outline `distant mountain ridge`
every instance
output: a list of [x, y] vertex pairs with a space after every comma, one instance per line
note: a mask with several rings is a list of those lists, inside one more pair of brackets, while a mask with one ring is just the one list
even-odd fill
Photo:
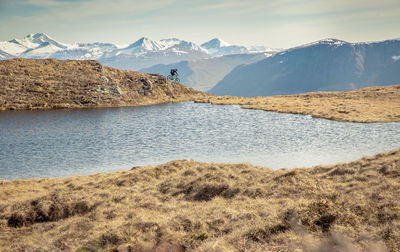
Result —
[[253, 63], [269, 57], [272, 53], [263, 52], [263, 53], [234, 54], [216, 57], [211, 57], [203, 59], [192, 59], [169, 64], [158, 64], [147, 68], [143, 68], [138, 71], [149, 73], [157, 73], [167, 76], [169, 73], [170, 69], [177, 68], [179, 71], [181, 82], [199, 91], [208, 91], [221, 80], [227, 74], [238, 65]]
[[396, 39], [377, 42], [350, 43], [342, 40], [332, 39], [326, 39], [285, 50], [263, 60], [251, 64], [238, 66], [229, 73], [216, 85], [209, 91], [216, 95], [227, 95], [252, 97], [258, 96], [283, 95], [317, 91], [344, 91], [371, 86], [396, 84], [400, 82], [400, 40]]
[[214, 56], [219, 56], [235, 54], [255, 53], [258, 52], [274, 52], [279, 51], [279, 49], [275, 49], [262, 46], [252, 46], [248, 47], [236, 45], [231, 45], [228, 43], [218, 38], [215, 38], [211, 40], [202, 44], [201, 47], [207, 50], [209, 54], [213, 55]]
[[29, 34], [22, 39], [15, 39], [0, 42], [0, 59], [6, 59], [16, 57], [42, 59], [46, 58], [67, 59], [96, 59], [106, 65], [125, 69], [136, 70], [158, 64], [168, 64], [184, 60], [204, 58], [217, 55], [220, 56], [239, 53], [249, 53], [262, 51], [270, 49], [266, 47], [257, 47], [231, 46], [225, 42], [216, 44], [216, 41], [223, 41], [219, 39], [214, 39], [205, 43], [206, 47], [201, 46], [189, 41], [182, 40], [175, 38], [163, 39], [156, 41], [143, 37], [135, 42], [123, 47], [119, 47], [111, 43], [78, 43], [68, 44], [59, 42], [42, 33]]

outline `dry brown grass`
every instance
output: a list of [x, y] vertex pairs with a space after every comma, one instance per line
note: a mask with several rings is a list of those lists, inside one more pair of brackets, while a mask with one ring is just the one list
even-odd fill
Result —
[[170, 81], [167, 82], [164, 76], [156, 74], [148, 74], [132, 71], [121, 70], [109, 67], [103, 67], [97, 60], [80, 60], [30, 59], [12, 59], [0, 61], [0, 110], [43, 109], [100, 107], [131, 106], [140, 106], [154, 104], [192, 100], [209, 95]]
[[247, 109], [258, 109], [286, 113], [306, 114], [315, 117], [323, 118], [341, 121], [358, 122], [400, 122], [400, 85], [390, 86], [371, 87], [345, 92], [322, 92], [308, 93], [296, 95], [262, 97], [250, 98], [226, 96], [207, 97], [197, 100], [197, 102], [206, 102], [214, 104], [238, 104]]
[[400, 251], [400, 148], [393, 151], [347, 163], [303, 169], [273, 171], [264, 167], [258, 167], [247, 164], [230, 164], [202, 163], [189, 160], [174, 161], [158, 166], [134, 167], [133, 170], [63, 178], [0, 181], [0, 251], [9, 251], [192, 251]]

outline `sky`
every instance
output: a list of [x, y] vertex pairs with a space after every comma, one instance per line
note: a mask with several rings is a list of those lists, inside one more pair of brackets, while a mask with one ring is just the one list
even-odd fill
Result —
[[82, 42], [108, 42], [120, 45], [129, 44], [144, 36], [154, 40], [173, 37], [190, 41], [200, 44], [217, 37], [231, 44], [244, 45], [261, 45], [278, 48], [287, 48], [327, 38], [335, 38], [352, 42], [373, 41], [400, 38], [400, 0], [208, 0], [50, 0], [0, 0], [0, 41], [22, 38], [28, 34], [40, 32], [45, 33], [57, 41], [65, 43]]

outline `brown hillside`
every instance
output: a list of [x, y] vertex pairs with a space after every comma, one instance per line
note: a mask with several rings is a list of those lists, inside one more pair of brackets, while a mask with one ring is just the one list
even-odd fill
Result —
[[399, 251], [400, 245], [400, 148], [393, 151], [347, 163], [330, 166], [323, 166], [307, 169], [280, 170], [276, 171], [247, 164], [224, 164], [195, 162], [190, 160], [170, 162], [159, 166], [137, 167], [133, 170], [65, 178], [0, 181], [0, 251], [204, 251], [364, 251]]
[[77, 60], [33, 59], [12, 59], [0, 61], [0, 110], [42, 109], [59, 108], [76, 108], [122, 106], [137, 106], [170, 102], [191, 100], [207, 95], [190, 88], [167, 80], [164, 76], [156, 74], [147, 74], [138, 72], [121, 70], [102, 66], [98, 61], [92, 60], [81, 61]]
[[388, 86], [371, 87], [345, 92], [318, 92], [295, 95], [262, 97], [250, 98], [227, 96], [216, 96], [198, 100], [197, 102], [208, 102], [214, 104], [240, 104], [243, 108], [252, 109], [259, 109], [269, 111], [312, 115], [314, 117], [324, 118], [341, 121], [360, 122], [400, 122], [400, 85]]

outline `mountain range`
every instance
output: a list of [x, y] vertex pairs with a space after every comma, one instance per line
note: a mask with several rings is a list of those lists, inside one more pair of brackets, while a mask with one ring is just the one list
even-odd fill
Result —
[[139, 71], [147, 73], [158, 73], [167, 76], [171, 68], [172, 69], [177, 68], [179, 71], [181, 82], [191, 87], [201, 91], [208, 91], [220, 81], [224, 78], [224, 76], [234, 69], [238, 65], [253, 63], [264, 59], [276, 52], [264, 52], [262, 53], [258, 53], [236, 54], [217, 57], [212, 57], [200, 59], [192, 59], [169, 64], [159, 64], [146, 68], [140, 69]]
[[231, 45], [217, 38], [200, 45], [187, 41], [175, 38], [165, 39], [154, 41], [144, 37], [126, 46], [120, 46], [110, 43], [77, 43], [69, 44], [58, 42], [42, 32], [34, 34], [29, 34], [22, 39], [15, 39], [0, 42], [0, 59], [5, 59], [17, 57], [26, 58], [39, 58], [74, 59], [96, 59], [105, 65], [125, 69], [136, 70], [158, 64], [168, 64], [191, 59], [198, 59], [210, 57], [241, 53], [250, 53], [267, 51], [272, 49], [261, 46], [255, 46], [247, 47], [243, 46]]
[[260, 61], [250, 64], [237, 66], [209, 91], [216, 95], [227, 95], [252, 97], [258, 96], [283, 95], [317, 91], [342, 91], [371, 86], [390, 85], [400, 83], [400, 39], [388, 40], [377, 42], [352, 43], [335, 39], [326, 39], [315, 42], [282, 51]]
[[216, 95], [225, 95], [244, 96], [248, 97], [293, 94], [317, 91], [345, 91], [364, 87], [382, 85], [390, 85], [400, 83], [400, 39], [371, 42], [352, 43], [336, 39], [326, 39], [284, 50], [256, 46], [250, 47], [231, 45], [220, 39], [213, 39], [200, 45], [187, 41], [174, 38], [157, 40], [151, 40], [144, 37], [126, 46], [120, 46], [110, 43], [78, 43], [68, 44], [59, 42], [42, 33], [28, 35], [22, 39], [16, 39], [0, 42], [0, 60], [17, 57], [26, 58], [87, 59], [96, 59], [105, 65], [119, 68], [167, 75], [170, 68], [179, 68], [182, 83], [203, 91], [208, 91]]

